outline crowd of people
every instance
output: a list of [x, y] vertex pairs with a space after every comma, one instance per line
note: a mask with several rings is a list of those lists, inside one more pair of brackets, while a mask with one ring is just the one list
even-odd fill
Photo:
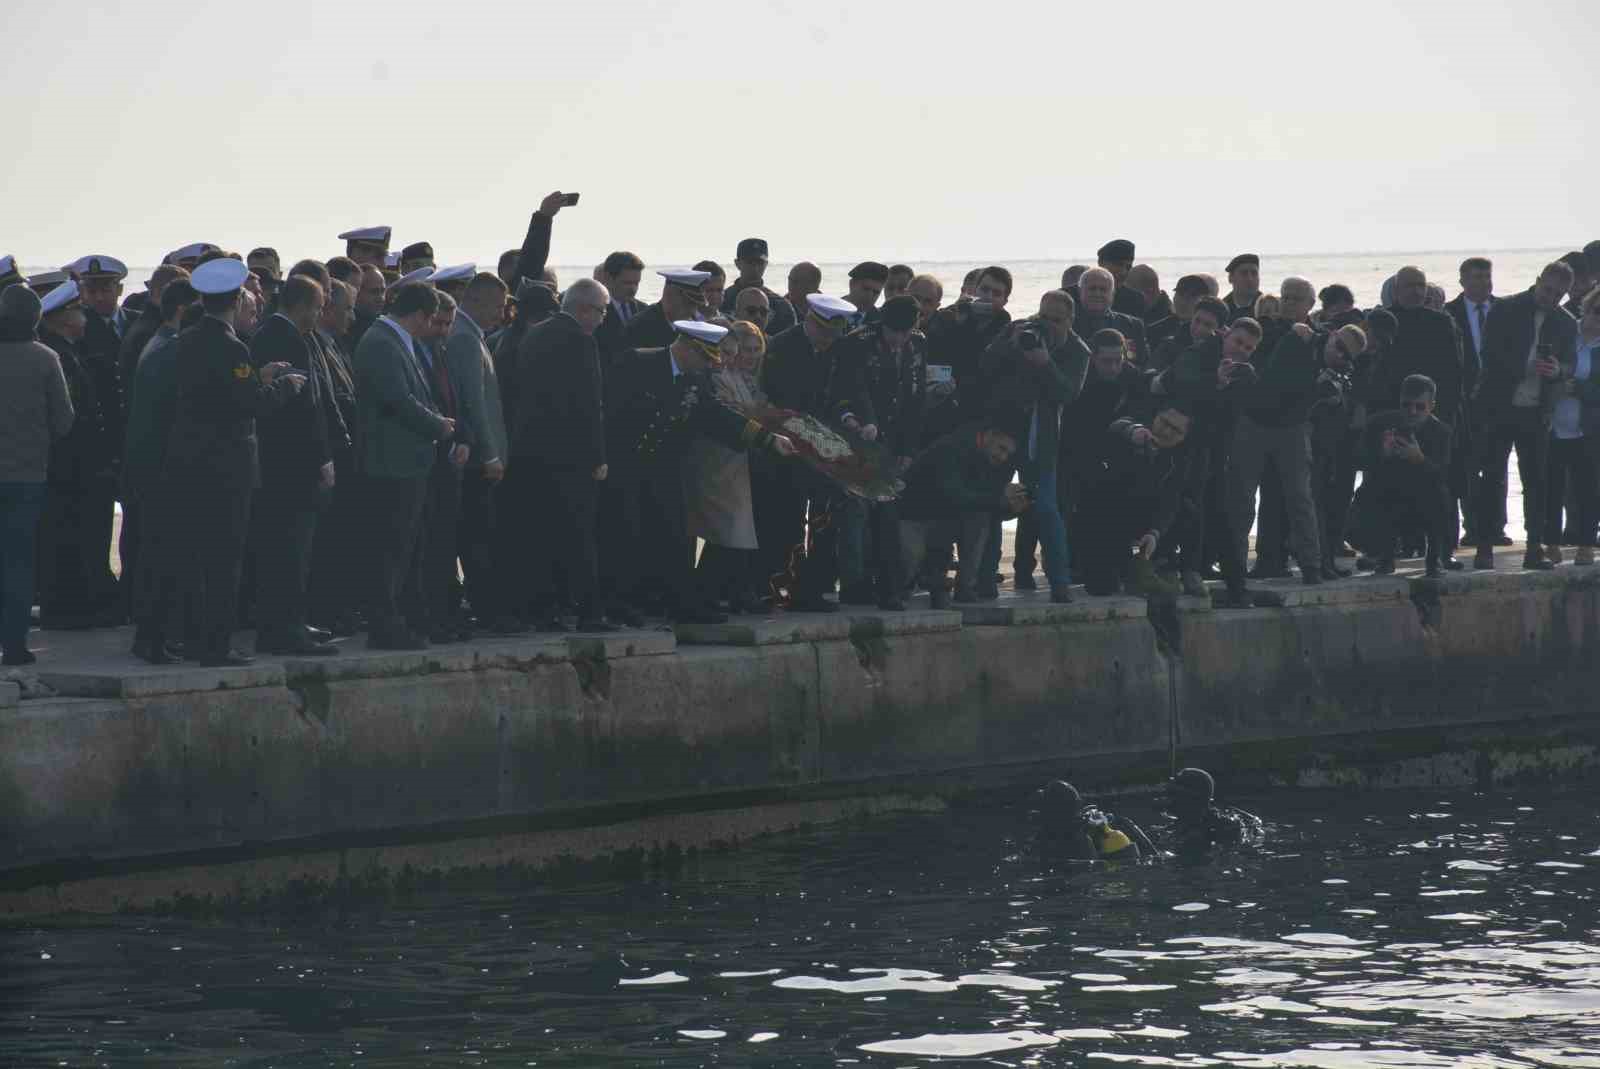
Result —
[[[173, 250], [138, 292], [124, 297], [128, 267], [111, 255], [86, 255], [58, 271], [24, 278], [13, 256], [0, 258], [0, 637], [6, 665], [33, 663], [27, 639], [35, 600], [43, 628], [133, 627], [132, 654], [152, 663], [246, 664], [233, 636], [251, 626], [258, 654], [323, 656], [363, 629], [373, 649], [415, 649], [492, 634], [722, 621], [729, 612], [836, 611], [842, 602], [897, 610], [920, 588], [939, 606], [999, 596], [1002, 521], [1018, 518], [1013, 584], [1068, 602], [1077, 583], [1091, 595], [1203, 593], [1219, 577], [1218, 605], [1248, 605], [1247, 577], [1299, 576], [1308, 585], [1351, 574], [1350, 561], [1385, 575], [1401, 556], [1423, 556], [1428, 576], [1463, 567], [1457, 547], [1473, 546], [1475, 568], [1492, 568], [1505, 535], [1508, 455], [1519, 456], [1529, 569], [1594, 562], [1600, 511], [1599, 241], [1552, 262], [1514, 296], [1497, 297], [1489, 259], [1465, 259], [1453, 301], [1414, 266], [1398, 269], [1376, 307], [1362, 311], [1348, 286], [1291, 277], [1264, 294], [1258, 255], [1234, 256], [1224, 275], [1184, 275], [1168, 290], [1122, 239], [1025, 304], [1005, 266], [974, 268], [948, 303], [939, 280], [903, 265], [857, 264], [840, 296], [827, 295], [815, 264], [796, 263], [780, 291], [767, 284], [767, 242], [740, 241], [729, 271], [713, 260], [664, 272], [660, 301], [639, 302], [643, 260], [621, 250], [564, 288], [548, 266], [554, 220], [578, 198], [552, 192], [493, 271], [437, 263], [427, 241], [391, 252], [389, 226], [345, 231], [345, 254], [284, 265], [271, 247], [238, 254], [203, 242]], [[820, 473], [775, 412], [807, 416], [872, 460], [899, 492], [868, 500]], [[109, 565], [116, 503], [121, 503], [120, 576]]]

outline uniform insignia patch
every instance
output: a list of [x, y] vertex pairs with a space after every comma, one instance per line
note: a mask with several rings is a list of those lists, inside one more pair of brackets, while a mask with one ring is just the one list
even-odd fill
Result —
[[233, 371], [235, 378], [241, 381], [248, 379], [253, 374], [253, 370], [249, 364], [240, 364]]

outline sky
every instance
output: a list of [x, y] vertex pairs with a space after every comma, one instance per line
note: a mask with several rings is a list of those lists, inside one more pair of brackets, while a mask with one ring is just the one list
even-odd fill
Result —
[[1600, 27], [1589, 0], [1346, 0], [1333, 4], [1082, 0], [884, 3], [781, 0], [554, 3], [549, 0], [275, 0], [271, 4], [9, 0], [0, 5], [8, 149], [0, 158], [0, 250], [36, 267], [99, 252], [147, 266], [182, 244], [207, 240], [238, 251], [269, 243], [289, 259], [343, 252], [335, 234], [357, 225], [392, 224], [395, 246], [429, 239], [441, 263], [492, 260], [517, 243], [544, 193], [579, 190], [583, 201], [561, 215], [552, 262], [589, 264], [622, 247], [658, 264], [730, 259], [740, 237], [766, 236], [775, 261], [1082, 259], [1110, 237], [1135, 239], [1143, 256], [1581, 246], [1599, 235], [1600, 137], [1581, 136], [1599, 83]]

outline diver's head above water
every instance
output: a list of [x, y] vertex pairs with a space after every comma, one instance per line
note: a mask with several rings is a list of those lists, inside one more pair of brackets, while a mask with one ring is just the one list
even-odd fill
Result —
[[1196, 819], [1209, 812], [1215, 796], [1214, 778], [1202, 768], [1188, 767], [1180, 770], [1168, 781], [1165, 798], [1165, 810], [1179, 820]]

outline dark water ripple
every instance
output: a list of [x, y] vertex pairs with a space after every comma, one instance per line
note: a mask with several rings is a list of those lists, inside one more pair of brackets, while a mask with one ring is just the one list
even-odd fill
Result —
[[1029, 852], [1020, 806], [1007, 804], [837, 828], [695, 860], [672, 876], [523, 892], [434, 895], [309, 919], [94, 918], [0, 932], [0, 1065], [324, 1066], [919, 1065], [955, 1059], [996, 1066], [1471, 1067], [1600, 1066], [1600, 919], [1594, 908], [1600, 817], [1585, 791], [1517, 795], [1280, 793], [1245, 800], [1270, 820], [1268, 848], [1195, 865], [1052, 871]]

